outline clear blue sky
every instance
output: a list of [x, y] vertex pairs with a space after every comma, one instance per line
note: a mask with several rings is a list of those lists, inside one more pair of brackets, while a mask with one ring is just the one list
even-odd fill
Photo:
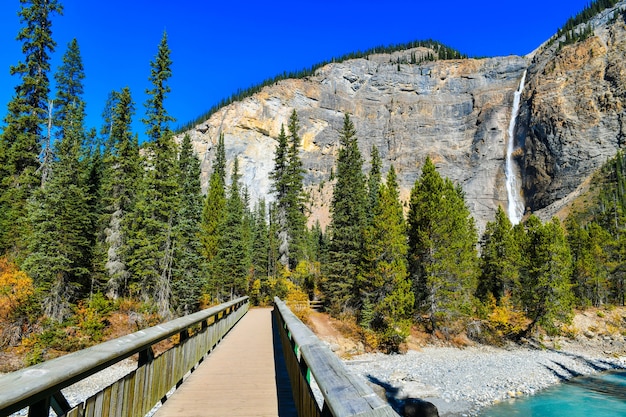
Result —
[[[229, 96], [239, 88], [246, 88], [284, 71], [297, 70], [342, 54], [375, 46], [432, 38], [472, 56], [524, 55], [530, 52], [550, 36], [569, 18], [583, 9], [590, 0], [471, 0], [442, 2], [433, 0], [344, 1], [340, 0], [296, 1], [231, 1], [113, 0], [101, 1], [79, 0], [60, 0], [64, 7], [64, 15], [53, 17], [53, 35], [58, 45], [53, 60], [54, 74], [69, 41], [75, 37], [79, 42], [86, 72], [85, 89], [89, 127], [101, 126], [100, 117], [108, 92], [130, 86], [136, 106], [134, 129], [143, 137], [145, 127], [140, 123], [149, 83], [149, 63], [156, 53], [163, 31], [167, 30], [173, 63], [172, 90], [165, 107], [177, 120], [172, 127], [182, 124], [203, 113], [220, 100]], [[19, 80], [9, 75], [9, 67], [22, 59], [21, 44], [14, 40], [21, 25], [16, 14], [20, 7], [19, 0], [0, 0], [0, 119], [4, 118], [7, 104], [14, 92], [13, 87]]]

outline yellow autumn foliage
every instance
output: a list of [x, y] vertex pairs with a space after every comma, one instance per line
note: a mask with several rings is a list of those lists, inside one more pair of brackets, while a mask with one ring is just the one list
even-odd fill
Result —
[[18, 308], [20, 304], [25, 303], [34, 292], [33, 280], [29, 277], [12, 262], [3, 256], [0, 260], [0, 321], [9, 320], [13, 312]]

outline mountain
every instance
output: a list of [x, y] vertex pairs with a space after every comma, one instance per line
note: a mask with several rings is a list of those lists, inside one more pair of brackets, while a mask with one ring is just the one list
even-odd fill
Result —
[[525, 72], [527, 76], [515, 129], [515, 163], [520, 175], [526, 210], [548, 218], [567, 205], [568, 201], [583, 189], [586, 179], [623, 145], [624, 107], [626, 99], [626, 24], [619, 10], [626, 9], [626, 1], [622, 1], [576, 29], [580, 32], [594, 30], [586, 39], [571, 43], [569, 33], [549, 41], [527, 56], [428, 61], [435, 51], [421, 47], [329, 64], [320, 68], [310, 77], [280, 81], [247, 98], [224, 107], [188, 131], [202, 163], [203, 183], [206, 187], [219, 134], [224, 133], [227, 158], [231, 162], [238, 155], [243, 180], [253, 200], [270, 195], [269, 173], [273, 167], [273, 154], [280, 129], [295, 108], [299, 116], [303, 146], [301, 156], [305, 171], [305, 184], [311, 196], [311, 219], [327, 223], [332, 187], [331, 175], [338, 149], [338, 134], [345, 113], [349, 113], [355, 126], [363, 155], [368, 160], [372, 146], [378, 147], [386, 170], [393, 164], [398, 174], [402, 196], [406, 199], [426, 157], [430, 157], [442, 175], [449, 177], [463, 188], [470, 209], [480, 230], [492, 219], [498, 205], [507, 206], [505, 159], [514, 94]]

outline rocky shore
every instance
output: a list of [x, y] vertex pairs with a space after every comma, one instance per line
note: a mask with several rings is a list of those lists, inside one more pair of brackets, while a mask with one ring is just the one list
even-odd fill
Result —
[[463, 348], [443, 347], [426, 347], [418, 351], [411, 350], [405, 354], [394, 355], [374, 354], [359, 355], [345, 362], [349, 369], [365, 378], [381, 396], [386, 396], [391, 403], [397, 405], [407, 398], [419, 398], [432, 402], [438, 407], [440, 416], [474, 416], [484, 407], [503, 401], [534, 394], [543, 389], [575, 377], [615, 369], [626, 369], [626, 358], [606, 349], [611, 346], [623, 349], [624, 339], [610, 342], [590, 344], [579, 342], [561, 342], [567, 344], [556, 349], [531, 343], [522, 346], [514, 345], [504, 348], [477, 346]]

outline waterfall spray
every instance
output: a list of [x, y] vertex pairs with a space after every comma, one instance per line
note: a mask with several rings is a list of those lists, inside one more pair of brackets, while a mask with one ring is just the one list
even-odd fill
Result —
[[513, 161], [514, 141], [514, 136], [517, 116], [519, 111], [521, 95], [523, 91], [526, 77], [526, 71], [524, 71], [518, 89], [514, 94], [514, 99], [508, 131], [508, 139], [506, 157], [506, 185], [508, 200], [508, 215], [510, 220], [514, 225], [520, 222], [524, 213], [525, 205], [521, 195], [520, 188]]

